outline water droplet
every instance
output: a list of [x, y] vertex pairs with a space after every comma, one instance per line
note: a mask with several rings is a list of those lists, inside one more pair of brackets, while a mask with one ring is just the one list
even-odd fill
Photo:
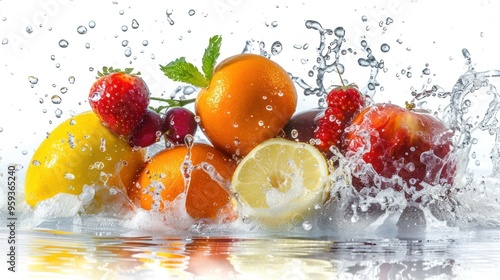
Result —
[[366, 15], [363, 15], [361, 18], [363, 22], [367, 22], [368, 19]]
[[295, 139], [299, 136], [299, 132], [295, 129], [292, 129], [291, 132], [291, 136], [294, 140]]
[[82, 35], [87, 33], [87, 28], [85, 26], [81, 25], [77, 28], [77, 32]]
[[142, 43], [143, 46], [147, 46], [149, 44], [148, 40], [143, 40]]
[[105, 152], [106, 150], [106, 140], [105, 138], [101, 138], [100, 145], [100, 150], [101, 152]]
[[345, 31], [343, 27], [337, 27], [334, 31], [335, 36], [339, 37], [340, 38], [344, 37], [345, 35]]
[[50, 59], [51, 57], [51, 61], [52, 59], [54, 62], [55, 58], [55, 55], [51, 55]]
[[23, 150], [22, 153], [22, 155], [27, 155], [28, 153], [28, 151], [27, 150]]
[[129, 41], [127, 40], [123, 40], [121, 44], [123, 47], [129, 46], [128, 45]]
[[44, 103], [44, 99], [43, 98], [39, 98], [39, 103], [42, 104]]
[[9, 42], [7, 38], [4, 38], [2, 41], [2, 45], [5, 45], [9, 43], [7, 42]]
[[30, 83], [33, 85], [37, 84], [38, 82], [38, 78], [33, 76], [29, 76], [28, 78]]
[[272, 55], [277, 55], [282, 51], [283, 47], [281, 43], [282, 42], [277, 41], [273, 43], [271, 47], [271, 51]]
[[139, 26], [139, 24], [137, 20], [135, 19], [133, 19], [131, 25], [131, 26], [133, 29], [137, 29]]
[[58, 119], [59, 118], [62, 116], [63, 112], [62, 110], [58, 108], [58, 109], [55, 110], [55, 115]]
[[129, 29], [128, 28], [126, 25], [122, 25], [121, 29], [124, 33], [125, 32]]
[[271, 105], [267, 105], [266, 108], [267, 111], [272, 111], [273, 110], [273, 106]]
[[424, 75], [430, 75], [431, 72], [429, 68], [424, 68], [422, 72]]
[[90, 28], [95, 28], [96, 24], [97, 23], [93, 20], [91, 20], [88, 25]]
[[67, 40], [63, 39], [61, 39], [58, 43], [61, 48], [67, 48], [69, 46], [69, 42]]
[[120, 10], [119, 13], [120, 15], [124, 15], [124, 10]]
[[277, 21], [273, 21], [271, 24], [271, 27], [274, 28], [278, 26], [278, 22]]
[[394, 22], [392, 18], [390, 17], [389, 16], [386, 20], [386, 25], [389, 25]]
[[68, 81], [70, 84], [74, 84], [75, 82], [75, 77], [74, 76], [70, 76], [68, 79]]
[[195, 10], [191, 9], [188, 11], [189, 16], [191, 16], [195, 15]]
[[359, 216], [356, 214], [351, 217], [351, 222], [353, 223], [357, 223], [359, 220]]
[[61, 97], [57, 95], [53, 95], [51, 98], [52, 103], [55, 104], [60, 104], [62, 101]]
[[132, 51], [130, 47], [128, 47], [126, 48], [124, 53], [126, 57], [130, 57], [132, 53]]
[[302, 224], [303, 229], [307, 231], [311, 230], [312, 228], [312, 224], [308, 221], [304, 221]]
[[172, 9], [167, 9], [166, 13], [167, 17], [167, 20], [170, 25], [174, 25], [175, 24], [174, 20], [170, 17], [172, 15], [173, 11]]
[[26, 28], [26, 32], [29, 34], [31, 34], [33, 31], [33, 27], [30, 25], [29, 24]]
[[61, 93], [63, 94], [67, 93], [68, 89], [67, 87], [62, 87], [60, 90]]
[[385, 43], [381, 45], [381, 51], [385, 53], [389, 51], [390, 50], [390, 46], [387, 44]]
[[411, 78], [412, 77], [412, 73], [408, 71], [406, 74], [407, 78]]
[[64, 176], [65, 179], [69, 180], [73, 180], [75, 179], [75, 175], [71, 173], [65, 173]]
[[37, 160], [33, 160], [32, 163], [34, 166], [40, 166], [41, 164], [41, 162]]
[[194, 137], [191, 135], [189, 134], [185, 136], [184, 141], [184, 142], [188, 148], [191, 148], [193, 146], [194, 142]]

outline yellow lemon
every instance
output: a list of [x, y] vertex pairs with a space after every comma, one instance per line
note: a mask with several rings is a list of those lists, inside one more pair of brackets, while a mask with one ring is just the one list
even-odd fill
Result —
[[328, 174], [328, 165], [323, 155], [314, 147], [308, 144], [278, 138], [274, 138], [265, 141], [254, 148], [238, 165], [232, 178], [232, 187], [243, 207], [240, 211], [245, 212], [240, 216], [246, 216], [262, 224], [275, 227], [298, 222], [309, 216], [314, 210], [316, 205], [321, 205], [329, 195], [325, 182]]
[[77, 195], [81, 193], [84, 185], [103, 185], [125, 188], [132, 185], [136, 177], [138, 171], [145, 162], [145, 150], [134, 151], [126, 141], [117, 136], [104, 127], [93, 112], [89, 111], [77, 115], [66, 120], [54, 129], [50, 134], [40, 145], [35, 152], [27, 169], [25, 184], [25, 200], [30, 206], [34, 206], [39, 202], [60, 193], [64, 193]]

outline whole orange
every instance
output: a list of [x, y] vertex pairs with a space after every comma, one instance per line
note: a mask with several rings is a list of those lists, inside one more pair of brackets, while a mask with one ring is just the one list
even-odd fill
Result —
[[[206, 144], [196, 143], [190, 148], [184, 145], [177, 146], [160, 151], [149, 160], [140, 173], [135, 188], [129, 189], [129, 195], [133, 201], [140, 204], [142, 208], [149, 210], [154, 208], [154, 204], [159, 202], [159, 210], [165, 209], [162, 201], [172, 201], [187, 189], [185, 207], [187, 212], [193, 219], [204, 218], [215, 219], [220, 209], [228, 205], [231, 200], [231, 196], [225, 185], [229, 183], [236, 166], [234, 161], [215, 148]], [[154, 199], [155, 194], [160, 196]], [[216, 172], [211, 171], [212, 166]]]
[[297, 103], [297, 93], [292, 80], [289, 75], [280, 65], [265, 57], [254, 54], [239, 54], [228, 58], [218, 64], [208, 87], [201, 90], [197, 96], [195, 106], [195, 111], [200, 120], [200, 126], [202, 130], [214, 146], [230, 155], [245, 156], [252, 149], [263, 141], [276, 136], [289, 120], [296, 109]]

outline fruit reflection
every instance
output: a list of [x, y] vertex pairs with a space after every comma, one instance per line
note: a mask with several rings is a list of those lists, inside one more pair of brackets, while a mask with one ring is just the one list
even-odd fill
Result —
[[236, 272], [233, 266], [228, 259], [231, 251], [234, 240], [230, 239], [218, 239], [204, 238], [202, 239], [195, 239], [186, 245], [186, 251], [190, 257], [187, 270], [195, 275], [202, 276], [210, 276], [210, 279], [231, 279], [235, 276]]

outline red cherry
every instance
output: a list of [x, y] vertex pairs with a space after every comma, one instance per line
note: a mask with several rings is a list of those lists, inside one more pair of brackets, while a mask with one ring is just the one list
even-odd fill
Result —
[[140, 124], [136, 127], [132, 133], [129, 138], [129, 144], [134, 147], [147, 147], [159, 141], [164, 133], [165, 132], [163, 123], [162, 118], [159, 114], [153, 111], [148, 110], [144, 116]]
[[164, 124], [165, 135], [167, 140], [174, 144], [179, 144], [184, 143], [184, 140], [187, 135], [194, 135], [196, 131], [198, 125], [195, 119], [195, 114], [187, 108], [181, 107], [175, 107], [168, 110], [165, 115]]

